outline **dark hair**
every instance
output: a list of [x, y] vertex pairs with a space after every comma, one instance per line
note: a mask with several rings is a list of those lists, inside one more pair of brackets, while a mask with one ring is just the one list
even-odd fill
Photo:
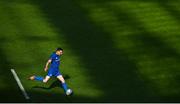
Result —
[[56, 51], [58, 51], [62, 50], [63, 52], [63, 49], [61, 48], [57, 48]]

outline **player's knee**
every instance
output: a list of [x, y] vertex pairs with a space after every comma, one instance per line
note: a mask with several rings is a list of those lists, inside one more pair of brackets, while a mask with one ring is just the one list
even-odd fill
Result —
[[46, 81], [44, 78], [43, 83], [47, 83], [47, 79]]
[[65, 83], [65, 80], [63, 79], [60, 81], [63, 83]]
[[63, 77], [64, 76], [58, 76], [57, 78], [62, 82], [60, 83], [65, 83], [65, 81]]

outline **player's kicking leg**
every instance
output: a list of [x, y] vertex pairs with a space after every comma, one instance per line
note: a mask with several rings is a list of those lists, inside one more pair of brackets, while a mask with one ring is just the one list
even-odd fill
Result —
[[32, 76], [28, 79], [33, 80], [41, 81], [45, 83], [50, 79], [50, 76], [47, 75], [45, 78], [38, 76]]

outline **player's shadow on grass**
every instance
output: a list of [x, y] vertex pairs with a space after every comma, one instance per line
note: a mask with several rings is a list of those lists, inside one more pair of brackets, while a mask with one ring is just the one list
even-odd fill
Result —
[[[35, 86], [32, 88], [38, 88], [48, 90], [58, 87], [61, 87], [62, 89], [62, 84], [61, 83], [57, 78], [49, 87]], [[64, 79], [66, 80], [70, 79], [70, 76], [68, 75], [64, 75]]]

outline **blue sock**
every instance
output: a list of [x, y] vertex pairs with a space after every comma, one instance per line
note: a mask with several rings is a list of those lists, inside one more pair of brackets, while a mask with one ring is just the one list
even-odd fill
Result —
[[43, 77], [37, 76], [35, 76], [35, 80], [39, 81], [43, 81]]
[[62, 83], [62, 86], [65, 92], [66, 92], [68, 88], [67, 87], [66, 83]]

